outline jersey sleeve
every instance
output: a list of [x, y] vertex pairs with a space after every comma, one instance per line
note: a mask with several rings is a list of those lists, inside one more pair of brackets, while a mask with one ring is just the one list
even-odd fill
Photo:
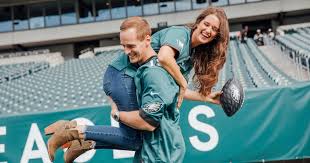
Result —
[[176, 28], [172, 28], [168, 30], [167, 31], [161, 38], [161, 46], [162, 46], [166, 45], [171, 47], [178, 51], [180, 53], [181, 53], [186, 43], [187, 35], [186, 31], [181, 29]]
[[176, 95], [175, 91], [171, 91], [172, 88], [169, 88], [169, 82], [171, 82], [171, 79], [170, 79], [168, 74], [163, 70], [159, 68], [148, 68], [148, 70], [144, 71], [142, 77], [141, 81], [143, 86], [141, 103], [141, 107], [139, 111], [140, 116], [148, 123], [154, 127], [158, 127], [165, 111], [167, 108], [173, 101]]

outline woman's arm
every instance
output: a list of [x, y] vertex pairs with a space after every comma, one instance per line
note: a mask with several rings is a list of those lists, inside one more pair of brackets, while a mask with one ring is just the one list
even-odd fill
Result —
[[182, 74], [179, 67], [176, 62], [175, 56], [177, 52], [176, 50], [169, 46], [165, 45], [161, 47], [158, 53], [158, 58], [159, 62], [163, 68], [165, 68], [169, 73], [175, 80], [180, 87], [177, 105], [178, 109], [181, 106], [185, 92], [185, 91], [187, 88], [187, 82], [183, 75]]
[[175, 56], [177, 52], [176, 50], [169, 46], [166, 45], [161, 47], [159, 52], [158, 55], [158, 59], [160, 63], [170, 74], [176, 81], [180, 88], [178, 99], [177, 107], [179, 108], [182, 104], [183, 98], [190, 100], [207, 102], [215, 104], [220, 104], [219, 99], [221, 92], [214, 92], [208, 95], [209, 96], [204, 96], [199, 93], [198, 92], [187, 89], [187, 82], [183, 75], [182, 74], [179, 67], [176, 62]]
[[191, 89], [186, 89], [184, 96], [185, 99], [196, 101], [200, 101], [207, 102], [215, 104], [220, 104], [219, 98], [222, 93], [223, 92], [213, 92], [207, 96], [204, 96], [198, 92], [190, 90]]

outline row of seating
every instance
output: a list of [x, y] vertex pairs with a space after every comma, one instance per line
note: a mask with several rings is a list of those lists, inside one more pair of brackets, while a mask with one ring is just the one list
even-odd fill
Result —
[[308, 46], [305, 48], [309, 49], [310, 43], [310, 33], [309, 35], [307, 34], [305, 34], [295, 33], [291, 35], [292, 37], [298, 40], [304, 42], [302, 43]]
[[64, 62], [64, 58], [59, 51], [54, 53], [49, 53], [37, 55], [22, 56], [16, 57], [4, 58], [0, 59], [0, 65], [16, 64], [20, 63], [31, 62], [48, 62], [50, 65], [52, 67], [56, 65], [61, 64]]
[[104, 47], [100, 47], [94, 48], [93, 52], [94, 50], [95, 55], [98, 55], [102, 53], [109, 52], [113, 52], [115, 50], [121, 50], [122, 48], [122, 46], [118, 45], [114, 46]]
[[250, 78], [250, 76], [248, 75], [246, 67], [244, 66], [244, 62], [241, 57], [240, 50], [238, 46], [238, 44], [236, 40], [231, 40], [230, 45], [231, 52], [229, 55], [232, 57], [231, 70], [236, 78], [240, 80], [241, 83], [245, 89], [249, 88], [253, 88], [254, 86], [254, 84]]
[[309, 50], [310, 52], [310, 48], [309, 45], [306, 45], [308, 44], [296, 38], [296, 35], [294, 38], [293, 34], [287, 34], [283, 36], [280, 36], [287, 40], [296, 45], [304, 50], [308, 52]]
[[67, 61], [63, 64], [43, 70], [37, 73], [15, 80], [1, 84], [0, 85], [0, 110], [1, 114], [17, 114], [31, 112], [49, 111], [56, 110], [75, 108], [93, 106], [105, 104], [106, 100], [105, 94], [102, 90], [102, 83], [103, 73], [112, 59], [119, 55], [116, 53], [113, 54], [109, 53], [109, 55], [100, 55], [94, 58], [78, 59], [74, 59]]
[[283, 25], [278, 27], [277, 29], [277, 33], [280, 33], [281, 35], [287, 33], [291, 32], [295, 32], [296, 30], [300, 30], [300, 29], [305, 31], [309, 31], [307, 32], [310, 33], [310, 22], [306, 23], [301, 23], [297, 24]]
[[4, 65], [0, 65], [0, 84], [5, 82], [7, 81], [11, 81], [37, 72], [48, 68], [49, 66], [50, 65], [46, 62], [37, 62], [39, 63], [33, 62], [30, 62], [26, 63], [16, 64]]
[[[227, 58], [226, 63], [224, 64], [222, 69], [219, 74], [218, 81], [215, 87], [214, 86], [214, 90], [220, 90], [221, 88], [229, 78], [228, 75], [228, 74], [232, 74], [228, 72], [229, 70], [228, 71], [231, 62], [231, 59], [229, 58]], [[194, 87], [194, 86], [195, 85], [191, 86]], [[230, 56], [226, 56], [228, 57]], [[230, 63], [228, 63], [229, 61]], [[193, 72], [194, 74], [194, 71]]]
[[249, 54], [250, 52], [246, 44], [240, 43], [239, 45], [241, 57], [242, 57], [247, 68], [247, 70], [255, 86], [260, 88], [263, 87], [269, 87], [275, 85], [266, 75], [257, 62], [251, 58], [250, 54]]
[[[300, 30], [301, 30], [309, 34], [310, 34], [310, 27], [306, 27], [308, 28], [300, 28]], [[297, 30], [298, 30], [298, 29], [297, 28]]]
[[2, 53], [0, 54], [0, 58], [5, 58], [18, 57], [25, 56], [34, 55], [45, 54], [50, 53], [49, 49], [39, 49], [41, 50], [25, 51], [18, 52], [6, 53]]
[[107, 50], [102, 49], [98, 50], [95, 52], [95, 56], [104, 55], [113, 55], [117, 54], [122, 53], [123, 50], [119, 48], [115, 49]]
[[295, 82], [297, 81], [293, 79], [284, 73], [274, 66], [265, 58], [263, 54], [258, 48], [255, 43], [253, 39], [248, 39], [247, 42], [247, 44], [252, 53], [249, 54], [252, 54], [252, 58], [255, 58], [261, 67], [268, 76], [274, 82], [278, 85], [285, 86], [290, 85]]
[[298, 34], [303, 37], [307, 39], [308, 41], [306, 42], [309, 42], [310, 38], [310, 30], [308, 34], [306, 31], [299, 29], [301, 30], [297, 30]]
[[301, 66], [305, 69], [310, 72], [310, 28], [298, 28], [300, 29], [292, 30], [284, 35], [281, 36], [277, 36], [275, 40], [281, 46], [281, 50], [283, 51], [287, 51], [290, 57], [297, 64]]

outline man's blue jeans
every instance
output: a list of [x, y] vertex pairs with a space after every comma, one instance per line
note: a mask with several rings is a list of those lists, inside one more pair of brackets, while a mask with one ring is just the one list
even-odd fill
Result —
[[[102, 126], [87, 126], [85, 132], [86, 140], [92, 140], [96, 141], [95, 149], [113, 149], [132, 150], [136, 150], [140, 148], [142, 144], [141, 131], [131, 128], [121, 123], [120, 122], [120, 127]], [[125, 74], [124, 71], [119, 71], [113, 67], [109, 66], [106, 71], [104, 76], [103, 83], [103, 88], [107, 96], [110, 96], [116, 104], [120, 112], [121, 111], [132, 111], [140, 109], [137, 102], [136, 89], [133, 78]]]

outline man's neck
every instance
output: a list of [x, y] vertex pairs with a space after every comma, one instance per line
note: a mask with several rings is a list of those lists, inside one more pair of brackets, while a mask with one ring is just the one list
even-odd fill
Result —
[[141, 62], [139, 62], [139, 65], [141, 65], [148, 61], [151, 57], [156, 56], [156, 52], [151, 48], [148, 48], [147, 51], [145, 51], [144, 55], [143, 53], [144, 56]]

